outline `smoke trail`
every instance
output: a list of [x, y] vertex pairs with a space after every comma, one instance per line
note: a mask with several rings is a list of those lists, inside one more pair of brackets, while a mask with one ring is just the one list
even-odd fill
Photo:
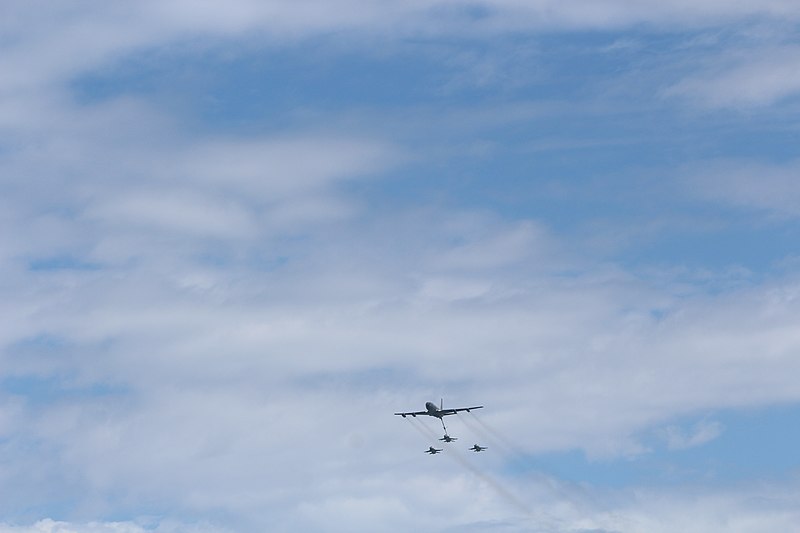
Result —
[[[484, 482], [488, 486], [492, 488], [501, 498], [512, 506], [523, 512], [527, 517], [533, 517], [533, 513], [528, 506], [504, 487], [500, 483], [485, 472], [474, 465], [453, 446], [447, 446], [445, 450], [445, 454], [454, 460]], [[409, 419], [411, 426], [424, 438], [430, 438], [437, 439], [432, 430], [420, 421]]]
[[431, 431], [421, 422], [411, 418], [407, 418], [410, 424], [422, 437], [427, 442], [429, 438], [433, 437], [435, 439]]
[[469, 412], [473, 420], [481, 426], [495, 442], [499, 444], [512, 454], [521, 458], [527, 455], [523, 452], [509, 439], [504, 436], [498, 431], [490, 426], [479, 418], [476, 414]]
[[459, 417], [469, 429], [475, 434], [489, 443], [492, 448], [502, 454], [507, 462], [512, 463], [519, 461], [524, 456], [516, 450], [508, 446], [502, 441], [484, 429], [474, 421], [464, 416]]
[[[516, 462], [521, 465], [529, 466], [524, 463], [529, 463], [529, 455], [522, 451], [501, 433], [479, 418], [473, 412], [468, 413], [473, 416], [471, 421], [468, 417], [462, 417], [462, 420], [472, 429], [487, 437], [496, 444], [499, 445], [503, 454], [510, 463]], [[551, 490], [564, 501], [567, 501], [577, 506], [574, 496], [553, 480], [548, 476], [543, 476]], [[479, 426], [472, 423], [474, 420]]]
[[527, 516], [533, 518], [534, 516], [530, 508], [522, 501], [513, 494], [487, 473], [483, 471], [474, 465], [458, 451], [454, 448], [448, 448], [448, 456], [451, 457], [461, 465], [467, 469], [489, 486], [494, 489], [497, 494], [504, 500], [512, 506], [515, 507]]
[[435, 440], [437, 439], [437, 437], [435, 433], [426, 425], [421, 421], [415, 421], [418, 422], [420, 426], [429, 436]]

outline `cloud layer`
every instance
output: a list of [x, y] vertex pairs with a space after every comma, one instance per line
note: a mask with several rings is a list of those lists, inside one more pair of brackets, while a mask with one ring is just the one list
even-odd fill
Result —
[[[782, 157], [730, 161], [681, 145], [694, 161], [665, 156], [609, 163], [592, 150], [629, 145], [586, 140], [594, 120], [616, 140], [652, 129], [648, 122], [624, 131], [636, 105], [695, 113], [686, 100], [717, 110], [786, 106], [800, 87], [792, 76], [795, 48], [765, 39], [710, 74], [692, 68], [720, 56], [718, 47], [695, 63], [682, 56], [654, 65], [638, 55], [623, 68], [598, 66], [598, 78], [574, 78], [587, 59], [628, 57], [656, 29], [670, 35], [669, 56], [683, 33], [766, 25], [785, 37], [784, 21], [800, 17], [795, 2], [512, 2], [453, 3], [420, 1], [398, 5], [356, 0], [334, 4], [236, 1], [219, 8], [184, 2], [9, 4], [0, 51], [0, 161], [0, 481], [0, 532], [337, 531], [463, 527], [555, 531], [785, 530], [797, 521], [795, 481], [748, 488], [697, 486], [690, 498], [675, 491], [626, 487], [616, 493], [530, 472], [531, 457], [578, 450], [592, 461], [614, 461], [699, 448], [726, 435], [708, 411], [798, 403], [798, 278], [792, 271], [750, 273], [738, 265], [691, 266], [647, 260], [647, 246], [696, 219], [717, 228], [729, 211], [744, 208], [758, 226], [796, 219], [795, 163]], [[286, 51], [305, 55], [319, 42], [338, 45], [328, 54], [408, 63], [398, 50], [410, 40], [435, 72], [409, 82], [409, 99], [384, 109], [322, 91], [333, 103], [318, 107], [298, 81], [295, 106], [263, 128], [222, 128], [191, 103], [211, 99], [202, 84], [185, 83], [186, 101], [180, 110], [120, 75], [158, 64], [170, 73], [188, 58], [213, 70], [212, 56], [250, 57]], [[439, 398], [450, 404], [487, 403], [479, 421], [455, 418], [450, 425], [463, 439], [490, 439], [494, 455], [447, 449], [453, 461], [421, 454], [441, 429], [390, 415]], [[535, 39], [511, 61], [494, 63], [501, 50], [451, 55], [449, 39], [489, 46], [493, 39]], [[602, 76], [627, 68], [625, 79], [658, 72], [636, 87], [659, 87], [617, 111], [619, 79]], [[638, 191], [639, 175], [669, 176], [656, 215], [632, 219], [653, 197]], [[627, 260], [597, 242], [625, 242], [638, 231], [646, 242]], [[108, 95], [79, 90], [80, 80], [93, 73], [109, 83]], [[551, 32], [567, 40], [569, 56], [545, 57]], [[576, 100], [541, 89], [550, 79], [563, 77]], [[606, 32], [615, 47], [587, 45], [585, 30]], [[683, 219], [699, 203], [714, 207]], [[578, 173], [574, 153], [588, 158]], [[616, 176], [634, 167], [637, 179]], [[755, 61], [767, 49], [771, 60]]]

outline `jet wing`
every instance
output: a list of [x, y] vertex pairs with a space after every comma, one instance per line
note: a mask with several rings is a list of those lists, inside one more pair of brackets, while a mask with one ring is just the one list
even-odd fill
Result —
[[404, 412], [394, 413], [394, 415], [398, 415], [404, 417], [409, 416], [426, 415], [430, 414], [426, 411], [419, 411], [415, 412]]
[[443, 415], [450, 415], [455, 414], [459, 412], [465, 411], [470, 412], [471, 410], [483, 408], [485, 406], [472, 406], [474, 407], [455, 408], [451, 408], [443, 409], [439, 412]]

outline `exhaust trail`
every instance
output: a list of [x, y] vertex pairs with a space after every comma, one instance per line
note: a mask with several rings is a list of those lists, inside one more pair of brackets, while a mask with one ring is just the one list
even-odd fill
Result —
[[435, 440], [439, 439], [438, 438], [432, 429], [429, 428], [425, 423], [421, 421], [417, 421], [421, 427], [429, 437]]
[[425, 426], [422, 422], [412, 418], [407, 418], [410, 424], [426, 441], [430, 438], [436, 439], [431, 430]]
[[[515, 462], [519, 465], [529, 468], [531, 461], [528, 454], [522, 451], [501, 433], [479, 418], [475, 414], [470, 412], [472, 419], [471, 421], [468, 416], [461, 419], [472, 429], [485, 436], [491, 441], [500, 446], [501, 452], [511, 464]], [[542, 478], [553, 492], [563, 501], [569, 502], [577, 507], [577, 503], [573, 495], [567, 491], [558, 483], [549, 476], [543, 474]]]
[[454, 448], [447, 448], [447, 455], [452, 458], [458, 463], [484, 482], [488, 486], [492, 488], [504, 501], [514, 507], [525, 515], [530, 518], [535, 518], [534, 514], [526, 504], [507, 489], [497, 480], [473, 464], [458, 451]]
[[488, 442], [491, 447], [502, 455], [507, 462], [512, 463], [520, 461], [525, 456], [521, 452], [509, 446], [504, 442], [496, 437], [474, 421], [467, 417], [461, 415], [461, 419], [471, 432]]
[[511, 440], [507, 438], [501, 433], [483, 421], [474, 413], [470, 412], [470, 414], [475, 422], [476, 422], [497, 441], [498, 441], [510, 451], [517, 456], [524, 457], [526, 454], [519, 449]]
[[[445, 446], [443, 455], [447, 455], [482, 481], [489, 487], [494, 490], [499, 497], [508, 504], [520, 511], [526, 516], [530, 518], [534, 518], [534, 514], [528, 506], [494, 478], [473, 464], [465, 457], [458, 450], [454, 445]], [[436, 434], [422, 422], [409, 418], [408, 420], [411, 425], [423, 438], [437, 439]]]

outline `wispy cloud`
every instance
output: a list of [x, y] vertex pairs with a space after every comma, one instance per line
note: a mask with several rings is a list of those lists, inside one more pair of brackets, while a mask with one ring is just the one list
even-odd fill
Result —
[[686, 169], [685, 177], [682, 181], [690, 194], [699, 198], [742, 209], [763, 213], [778, 219], [796, 218], [800, 213], [800, 163], [792, 160], [778, 164], [767, 164], [743, 160], [725, 160], [704, 164], [693, 170]]
[[718, 437], [722, 432], [724, 428], [721, 423], [713, 421], [702, 421], [695, 424], [688, 432], [678, 426], [669, 426], [663, 429], [660, 433], [664, 438], [669, 449], [674, 450], [682, 450], [702, 445]]
[[[515, 443], [524, 459], [541, 452], [575, 450], [611, 461], [644, 452], [639, 437], [669, 420], [710, 410], [800, 402], [797, 279], [791, 274], [709, 291], [680, 275], [678, 260], [653, 276], [586, 245], [599, 231], [581, 237], [568, 228], [603, 212], [619, 227], [630, 223], [611, 208], [641, 201], [640, 182], [615, 183], [617, 165], [649, 169], [669, 158], [640, 159], [621, 150], [583, 163], [581, 149], [602, 146], [574, 135], [594, 127], [597, 137], [635, 138], [606, 117], [615, 110], [586, 114], [565, 97], [557, 105], [534, 90], [544, 77], [526, 71], [539, 48], [515, 48], [540, 33], [636, 27], [637, 35], [614, 35], [597, 46], [604, 52], [646, 40], [650, 26], [666, 32], [751, 20], [800, 17], [796, 2], [736, 3], [717, 1], [485, 2], [463, 6], [445, 2], [261, 2], [238, 0], [221, 7], [180, 1], [129, 4], [14, 2], [0, 24], [8, 33], [0, 49], [0, 185], [0, 493], [1, 532], [69, 532], [368, 530], [382, 524], [399, 531], [455, 526], [643, 531], [714, 530], [723, 515], [744, 532], [755, 517], [778, 531], [797, 516], [793, 487], [782, 500], [772, 486], [747, 493], [708, 490], [692, 501], [673, 493], [625, 493], [621, 501], [537, 475], [491, 453], [455, 463], [415, 455], [424, 442], [391, 413], [430, 399], [485, 403], [487, 420]], [[113, 86], [119, 64], [191, 57], [205, 69], [204, 52], [265, 54], [303, 40], [299, 54], [336, 39], [350, 42], [343, 55], [379, 57], [381, 43], [417, 40], [438, 69], [456, 66], [468, 79], [451, 76], [421, 98], [427, 79], [386, 79], [377, 84], [407, 83], [404, 103], [382, 107], [331, 93], [328, 115], [314, 108], [325, 83], [297, 97], [285, 123], [265, 112], [252, 130], [222, 131], [195, 102], [179, 112], [144, 90], [128, 87], [101, 99], [78, 99], [72, 82], [83, 74], [102, 72]], [[780, 105], [799, 90], [791, 73], [797, 50], [785, 45], [760, 67], [746, 55], [705, 77], [690, 73], [671, 93], [716, 107]], [[699, 197], [796, 218], [796, 163], [733, 163], [693, 173]], [[721, 424], [706, 422], [690, 428], [668, 427], [662, 436], [675, 451], [723, 437]], [[475, 51], [458, 55], [425, 48], [427, 40], [475, 40]], [[552, 93], [590, 93], [602, 80], [568, 76], [570, 85], [552, 85]], [[377, 74], [355, 61], [348, 63], [345, 88]], [[502, 51], [517, 51], [498, 63], [488, 35], [509, 38]], [[556, 136], [574, 150], [530, 150]], [[653, 243], [652, 218], [628, 233]], [[564, 183], [559, 201], [551, 204], [542, 183]], [[460, 101], [459, 86], [490, 91]], [[590, 35], [578, 31], [581, 50], [595, 47]], [[289, 89], [301, 88], [305, 77], [287, 75]], [[184, 86], [201, 103], [206, 87]], [[775, 507], [754, 502], [759, 494], [779, 500]], [[504, 491], [526, 504], [510, 509]], [[565, 59], [563, 73], [585, 72]], [[725, 92], [728, 82], [742, 86], [742, 92]], [[530, 502], [531, 516], [515, 517]], [[561, 64], [558, 45], [550, 62]]]
[[153, 528], [140, 525], [130, 522], [88, 522], [84, 523], [74, 522], [57, 521], [50, 519], [45, 519], [28, 526], [0, 524], [0, 532], [5, 533], [144, 533], [148, 532], [159, 533], [175, 533], [179, 531], [189, 533], [221, 533], [226, 530], [206, 525], [198, 525], [175, 523], [168, 523], [160, 524]]
[[775, 104], [782, 100], [796, 96], [800, 91], [800, 48], [789, 46], [782, 47], [762, 47], [757, 51], [735, 59], [722, 57], [718, 61], [729, 64], [725, 66], [710, 66], [710, 71], [691, 75], [665, 90], [665, 95], [684, 97], [705, 107], [716, 108], [727, 108], [754, 109]]
[[205, 35], [214, 38], [244, 37], [284, 42], [315, 35], [349, 31], [394, 35], [435, 34], [481, 30], [493, 32], [543, 28], [618, 28], [644, 23], [669, 26], [685, 24], [710, 25], [756, 17], [796, 20], [800, 15], [795, 3], [787, 0], [733, 3], [714, 0], [696, 2], [673, 0], [658, 5], [638, 0], [614, 0], [576, 2], [496, 0], [473, 3], [468, 10], [440, 0], [422, 0], [391, 6], [369, 0], [349, 0], [333, 4], [317, 1], [300, 4], [282, 1], [259, 2], [236, 0], [223, 7], [191, 5], [185, 1], [145, 2], [125, 6], [107, 5], [90, 1], [52, 6], [44, 14], [38, 2], [14, 2], [4, 28], [15, 38], [5, 41], [2, 63], [6, 75], [2, 85], [5, 89], [42, 87], [65, 79], [89, 68], [96, 68], [130, 52]]

